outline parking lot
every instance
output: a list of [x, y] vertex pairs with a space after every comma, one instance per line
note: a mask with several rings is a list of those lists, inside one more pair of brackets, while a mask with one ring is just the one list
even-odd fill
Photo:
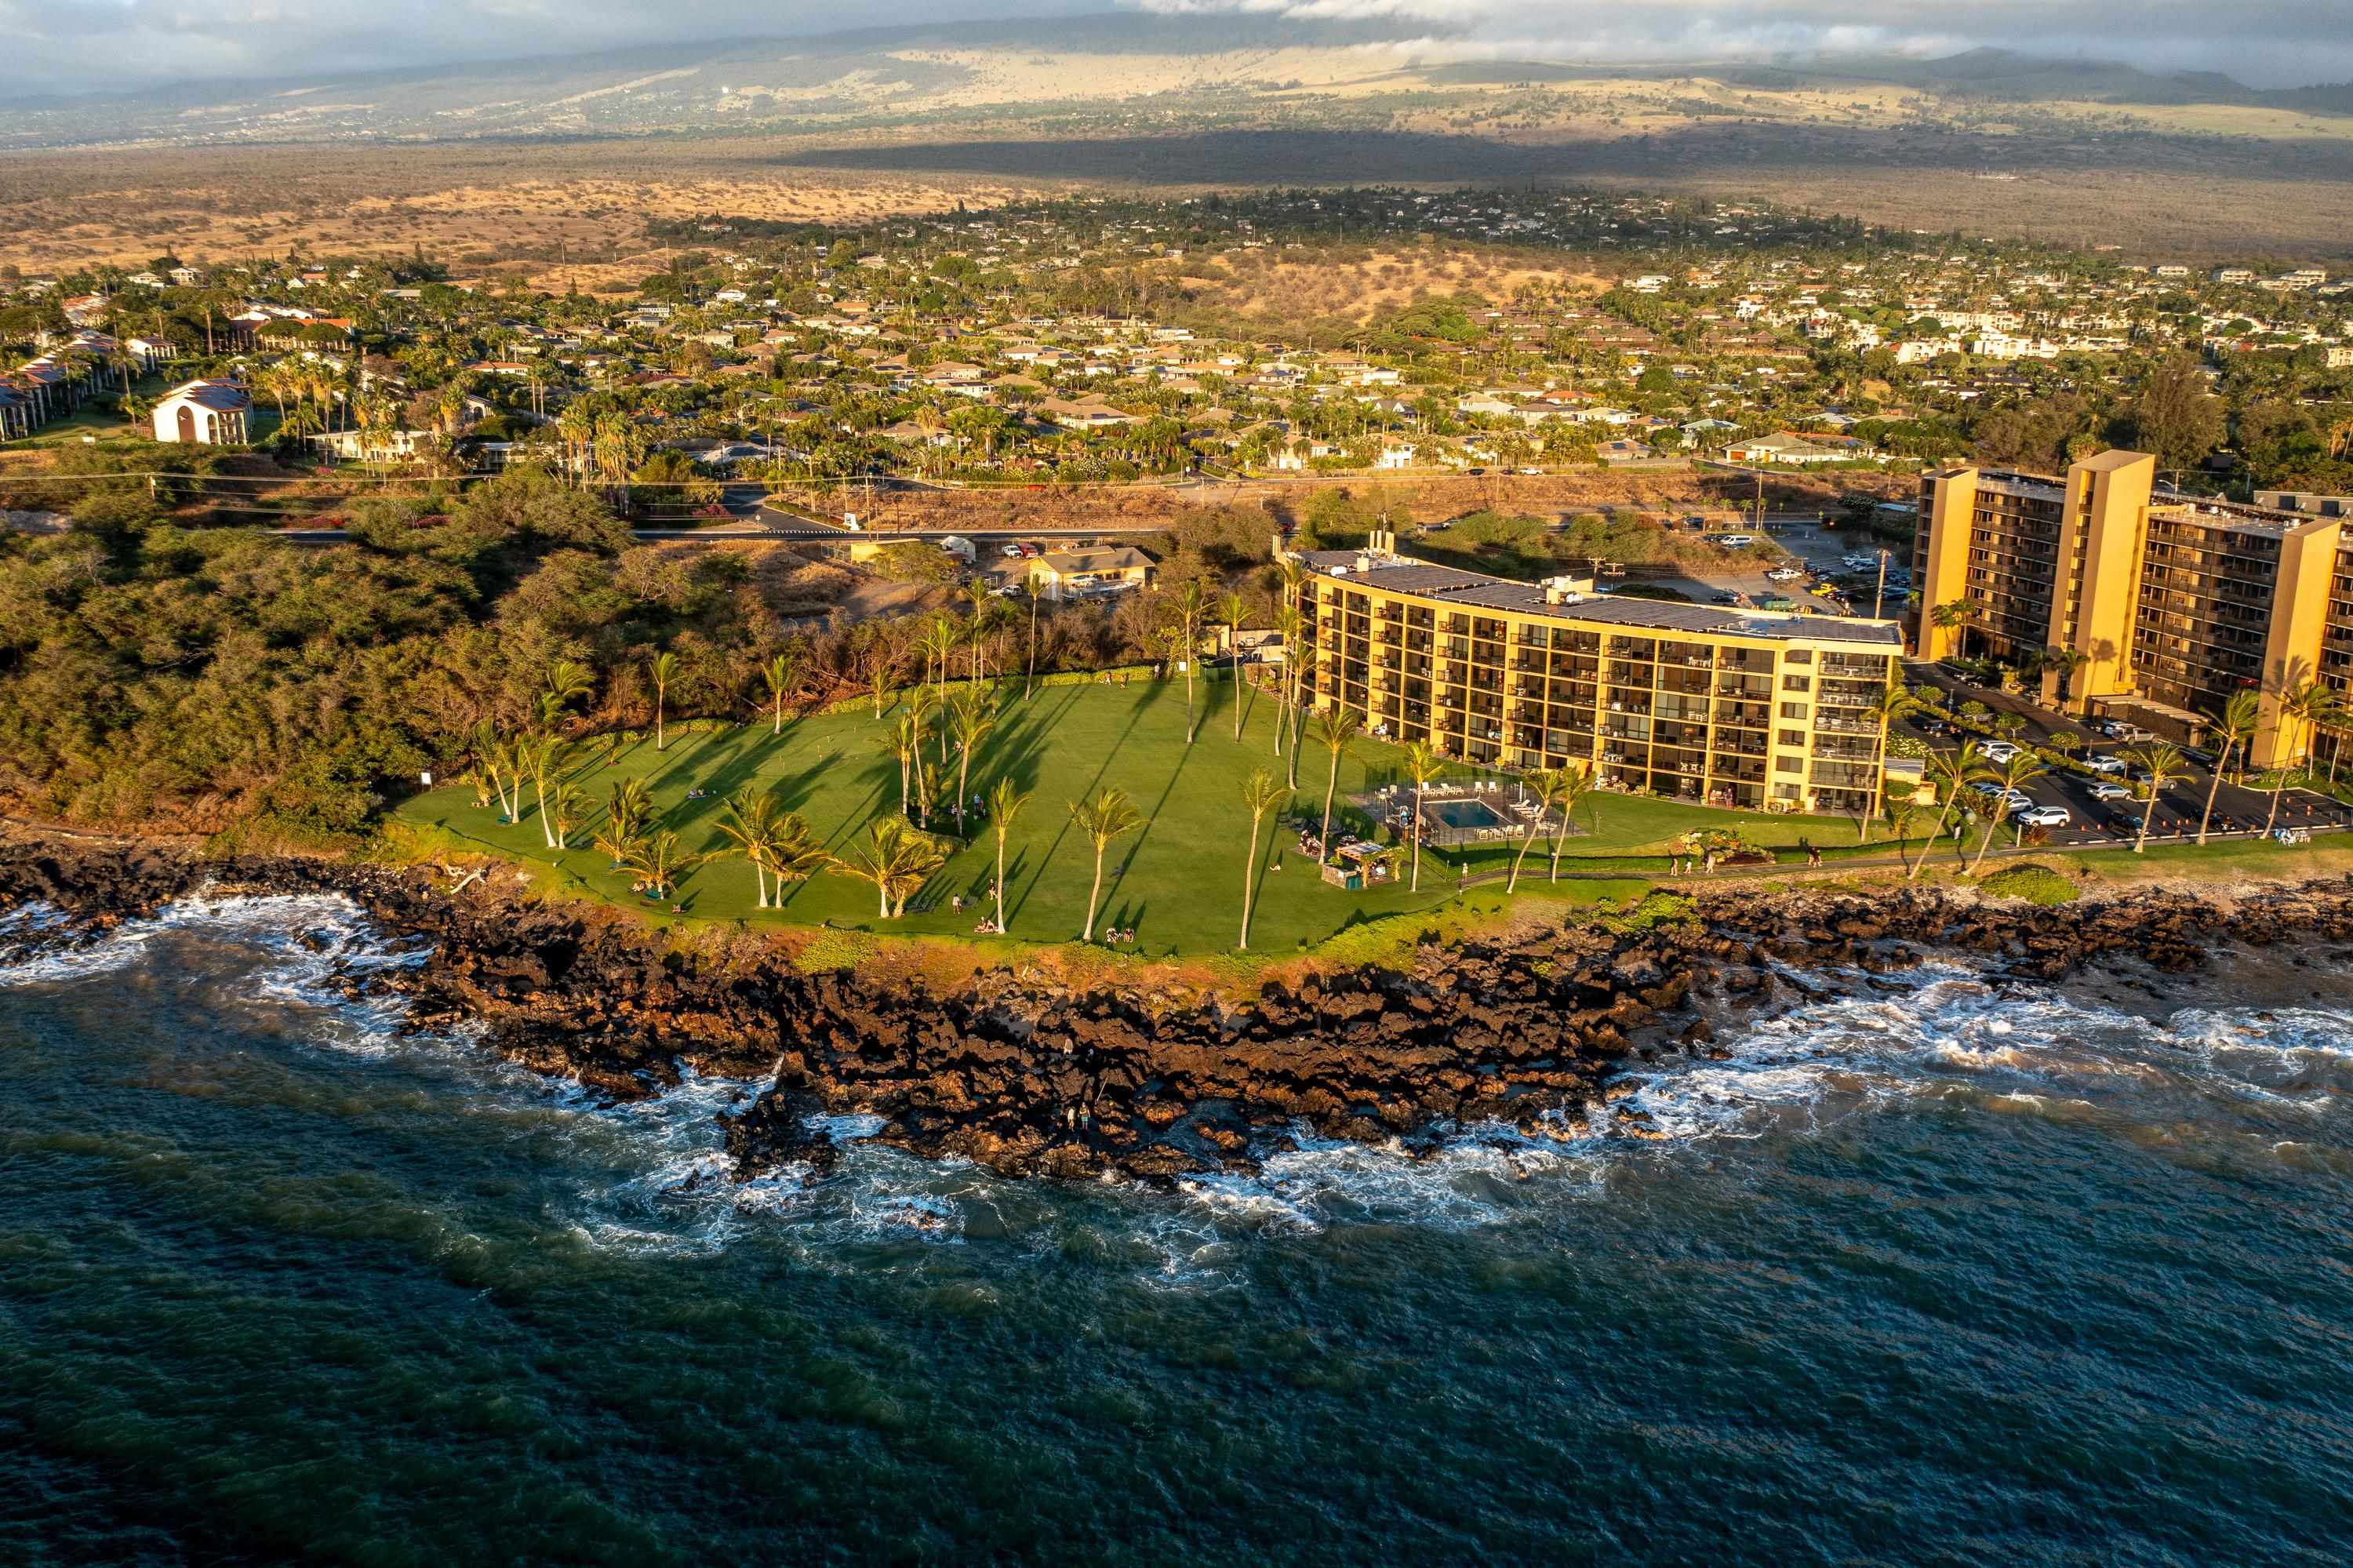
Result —
[[[2038, 807], [2057, 807], [2068, 812], [2068, 822], [2046, 828], [2051, 844], [2064, 846], [2131, 841], [2140, 812], [2152, 808], [2137, 800], [2099, 798], [2126, 781], [2127, 770], [2094, 779], [2073, 773], [2052, 773], [2028, 782], [2021, 790]], [[2054, 714], [2020, 697], [1969, 685], [1939, 666], [1912, 662], [1906, 666], [1906, 680], [1947, 691], [1954, 703], [1974, 699], [1997, 711], [2017, 713], [2028, 723], [2021, 739], [2045, 746], [2058, 730], [2069, 730], [2094, 739], [2088, 757], [2119, 758], [2127, 743], [2098, 737], [2089, 722]], [[2184, 749], [2189, 778], [2171, 784], [2154, 804], [2148, 842], [2158, 842], [2195, 837], [2212, 777], [2211, 758]], [[2211, 834], [2247, 837], [2260, 834], [2272, 810], [2272, 795], [2226, 779], [2215, 792]], [[2276, 825], [2324, 832], [2353, 827], [2353, 810], [2309, 790], [2286, 790], [2281, 796]], [[1906, 719], [1895, 727], [1937, 750], [1950, 750], [1965, 736], [1931, 731], [1920, 720]], [[1998, 842], [2007, 842], [2010, 835], [2006, 826]]]
[[[1844, 603], [1811, 593], [1812, 587], [1824, 578], [1850, 571], [1842, 560], [1849, 554], [1875, 556], [1880, 542], [1855, 529], [1824, 527], [1814, 514], [1767, 514], [1762, 536], [1779, 550], [1759, 546], [1752, 567], [1649, 577], [1640, 580], [1677, 590], [1701, 604], [1722, 602], [1721, 596], [1731, 595], [1753, 607], [1771, 599], [1795, 599], [1820, 612], [1871, 615], [1873, 607], [1870, 587]], [[1891, 580], [1881, 613], [1893, 617], [1903, 604], [1904, 588]], [[1788, 563], [1807, 574], [1795, 580], [1775, 581], [1767, 576], [1767, 569]], [[1726, 524], [1708, 527], [1709, 536], [1759, 532], [1753, 525]], [[1900, 574], [1909, 564], [1899, 552], [1889, 558], [1890, 574]]]

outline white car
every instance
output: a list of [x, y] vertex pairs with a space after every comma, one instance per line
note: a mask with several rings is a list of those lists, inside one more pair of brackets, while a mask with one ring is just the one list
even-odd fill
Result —
[[1793, 581], [1802, 577], [1805, 574], [1797, 568], [1788, 567], [1778, 567], [1767, 571], [1764, 575], [1769, 580], [1778, 582]]
[[2087, 758], [2084, 765], [2093, 773], [2108, 776], [2122, 775], [2126, 769], [2126, 763], [2122, 758], [2112, 755], [2099, 755]]
[[2025, 826], [2049, 828], [2063, 827], [2072, 824], [2072, 814], [2066, 808], [2056, 805], [2041, 805], [2016, 813], [2016, 821]]
[[2111, 780], [2104, 780], [2094, 784], [2089, 789], [2090, 797], [2094, 800], [2103, 802], [2133, 799], [2131, 789], [2124, 784]]
[[2005, 810], [2012, 814], [2022, 814], [2036, 809], [2032, 798], [2022, 791], [2014, 789], [2006, 789], [2000, 794], [1999, 800]]
[[1980, 744], [1980, 754], [1988, 760], [1997, 764], [2005, 764], [2019, 755], [2020, 748], [2012, 743], [2000, 740], [1989, 740]]
[[1022, 559], [1023, 554], [1021, 546], [1017, 543], [1008, 543], [1001, 547], [1000, 554], [1002, 557], [1011, 559]]

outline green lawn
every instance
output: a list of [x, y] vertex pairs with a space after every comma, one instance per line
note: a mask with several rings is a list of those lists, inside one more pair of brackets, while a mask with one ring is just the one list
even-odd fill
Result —
[[[1204, 715], [1195, 745], [1186, 747], [1184, 684], [1144, 682], [1126, 688], [1090, 685], [1042, 688], [1025, 704], [1014, 683], [999, 724], [971, 771], [976, 795], [1007, 772], [1033, 795], [1007, 847], [1008, 914], [1012, 939], [1053, 943], [1080, 933], [1092, 868], [1092, 849], [1071, 822], [1066, 804], [1105, 786], [1126, 791], [1149, 823], [1107, 855], [1100, 926], [1134, 927], [1145, 955], [1225, 951], [1236, 942], [1250, 828], [1240, 783], [1254, 767], [1271, 766], [1275, 704], [1253, 693], [1242, 743], [1233, 740], [1233, 685], [1204, 683], [1197, 689]], [[979, 909], [953, 910], [951, 895], [983, 898], [994, 873], [994, 832], [981, 827], [924, 892], [934, 906], [896, 921], [878, 922], [871, 885], [823, 874], [792, 890], [781, 913], [756, 911], [751, 868], [726, 853], [721, 797], [748, 787], [773, 792], [786, 809], [801, 813], [829, 848], [845, 851], [870, 821], [898, 807], [898, 764], [879, 744], [884, 726], [866, 708], [792, 722], [775, 738], [765, 724], [689, 732], [674, 726], [665, 752], [638, 737], [579, 780], [594, 800], [622, 778], [644, 778], [657, 800], [657, 827], [677, 832], [687, 847], [720, 853], [682, 881], [678, 900], [690, 916], [970, 936]], [[1371, 918], [1432, 908], [1455, 895], [1455, 869], [1426, 855], [1419, 895], [1395, 885], [1354, 894], [1325, 885], [1295, 852], [1295, 832], [1272, 822], [1261, 840], [1252, 949], [1278, 955]], [[628, 906], [631, 878], [590, 847], [552, 854], [528, 808], [522, 824], [503, 825], [464, 785], [428, 791], [397, 807], [396, 820], [506, 854], [556, 864], [570, 885]], [[1745, 816], [1628, 797], [1600, 796], [1600, 833], [1571, 841], [1591, 869], [1619, 869], [1626, 855], [1695, 825], [1736, 826], [1765, 842], [1790, 842], [1809, 831], [1820, 842], [1853, 828], [1831, 820]], [[1398, 779], [1398, 749], [1361, 737], [1340, 769], [1342, 796]], [[1327, 757], [1310, 738], [1292, 813], [1320, 816]]]

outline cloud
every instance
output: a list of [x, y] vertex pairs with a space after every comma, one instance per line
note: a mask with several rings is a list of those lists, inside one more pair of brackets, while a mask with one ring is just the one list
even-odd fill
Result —
[[2262, 86], [2353, 79], [2353, 7], [2345, 0], [2234, 0], [2225, 20], [2211, 0], [1949, 0], [1936, 6], [1892, 6], [1883, 0], [1618, 0], [1609, 5], [1548, 0], [869, 0], [850, 10], [797, 0], [765, 6], [731, 0], [0, 0], [0, 37], [8, 41], [1, 96], [138, 89], [173, 82], [262, 79], [457, 64], [932, 21], [973, 21], [1115, 8], [1209, 18], [1225, 16], [1376, 26], [1446, 53], [1583, 62], [1757, 59], [1885, 54], [1926, 55], [1986, 44], [2064, 57], [2127, 60], [2151, 69], [2226, 70]]

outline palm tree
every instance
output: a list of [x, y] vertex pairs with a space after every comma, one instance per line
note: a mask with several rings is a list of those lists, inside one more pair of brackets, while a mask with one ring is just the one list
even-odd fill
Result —
[[1245, 711], [1239, 638], [1242, 624], [1248, 614], [1247, 603], [1239, 593], [1228, 592], [1219, 598], [1216, 605], [1218, 618], [1229, 630], [1228, 655], [1234, 685], [1234, 739], [1237, 744], [1240, 742]]
[[2124, 755], [2137, 766], [2147, 778], [2147, 799], [2134, 847], [2137, 853], [2145, 852], [2146, 842], [2165, 787], [2189, 777], [2186, 758], [2178, 748], [2166, 742], [2155, 742], [2126, 750]]
[[959, 836], [965, 836], [970, 764], [976, 751], [996, 726], [997, 720], [989, 709], [987, 694], [976, 685], [961, 694], [950, 705], [948, 720], [958, 757], [958, 779], [955, 805]]
[[1192, 745], [1197, 732], [1194, 690], [1195, 670], [1202, 621], [1208, 608], [1202, 583], [1195, 579], [1187, 581], [1170, 601], [1174, 620], [1166, 632], [1173, 658], [1183, 664], [1187, 685], [1187, 745]]
[[[1977, 742], [1971, 739], [1954, 751], [1934, 753], [1927, 758], [1924, 771], [1927, 781], [1935, 788], [1941, 804], [1936, 826], [1930, 835], [1931, 844], [1941, 837], [1955, 808], [1962, 803], [1963, 793], [1973, 784], [1992, 776], [1992, 765], [1985, 758]], [[1926, 863], [1926, 848], [1908, 870], [1907, 880], [1915, 879]]]
[[1538, 809], [1529, 816], [1523, 839], [1512, 863], [1506, 888], [1507, 895], [1514, 891], [1523, 862], [1550, 811], [1556, 807], [1572, 775], [1567, 768], [1540, 768], [1527, 775], [1523, 781], [1524, 789], [1534, 798]]
[[774, 800], [747, 787], [723, 802], [731, 821], [720, 824], [720, 832], [744, 857], [754, 870], [758, 909], [765, 910], [770, 907], [766, 871], [776, 844], [779, 826], [778, 810]]
[[1033, 694], [1038, 640], [1038, 613], [1043, 592], [1033, 579], [1025, 579], [1018, 590], [1028, 605], [1029, 636], [1028, 663], [1025, 674], [1024, 698], [1026, 702]]
[[1900, 860], [1905, 863], [1908, 876], [1910, 858], [1905, 844], [1910, 828], [1919, 810], [1910, 795], [1902, 796], [1882, 796], [1882, 814], [1898, 848]]
[[[2002, 793], [1990, 799], [1990, 809], [1986, 814], [1986, 837], [1977, 840], [1977, 855], [1969, 863], [1969, 875], [1977, 875], [1977, 869], [1986, 863], [1986, 852], [1993, 843], [1993, 829], [2018, 813], [2010, 804], [2010, 791], [2050, 772], [2050, 768], [2019, 750], [1994, 776], [2002, 788]], [[2018, 831], [2023, 836], [2023, 826]]]
[[543, 832], [543, 847], [551, 849], [558, 847], [547, 810], [550, 780], [560, 783], [569, 743], [554, 735], [539, 734], [517, 739], [512, 761], [517, 774], [517, 800], [520, 806], [521, 784], [526, 779], [533, 784]]
[[773, 703], [772, 736], [780, 735], [785, 704], [796, 676], [796, 662], [789, 653], [780, 652], [775, 654], [763, 669], [762, 675]]
[[1416, 741], [1407, 746], [1403, 769], [1414, 786], [1412, 822], [1413, 865], [1409, 891], [1418, 892], [1423, 831], [1422, 801], [1427, 784], [1443, 769], [1445, 761], [1427, 742]]
[[1318, 710], [1317, 717], [1318, 736], [1329, 752], [1330, 762], [1319, 842], [1324, 848], [1324, 860], [1329, 860], [1330, 828], [1339, 766], [1357, 726], [1349, 707], [1344, 702], [1331, 708]]
[[883, 736], [882, 746], [894, 756], [900, 768], [901, 814], [910, 815], [910, 769], [919, 762], [926, 732], [923, 715], [910, 709], [901, 714], [896, 723]]
[[1245, 863], [1242, 911], [1239, 948], [1247, 951], [1251, 919], [1258, 867], [1257, 844], [1265, 815], [1288, 799], [1290, 792], [1267, 768], [1256, 769], [1243, 784], [1242, 798], [1251, 820], [1250, 845]]
[[1870, 802], [1859, 821], [1858, 843], [1868, 842], [1869, 825], [1883, 802], [1884, 785], [1884, 759], [1888, 729], [1893, 723], [1917, 709], [1918, 702], [1898, 679], [1891, 679], [1865, 710], [1868, 717], [1876, 725], [1879, 754], [1883, 763], [1875, 777]]
[[1091, 942], [1102, 884], [1103, 859], [1109, 846], [1118, 839], [1144, 825], [1144, 820], [1127, 796], [1119, 790], [1104, 788], [1092, 800], [1069, 803], [1071, 819], [1094, 846], [1093, 879], [1082, 940]]
[[946, 861], [945, 853], [927, 836], [917, 832], [904, 817], [895, 815], [876, 820], [851, 857], [834, 860], [836, 870], [877, 885], [879, 917], [886, 919], [903, 915], [906, 900]]
[[1008, 839], [1014, 821], [1029, 800], [1029, 794], [1019, 789], [1010, 777], [1003, 777], [992, 787], [987, 801], [996, 838], [996, 874], [994, 893], [997, 933], [1002, 936], [1008, 929], [1005, 905], [1005, 865]]
[[1286, 656], [1280, 681], [1281, 705], [1273, 732], [1274, 753], [1281, 758], [1288, 749], [1287, 786], [1297, 789], [1296, 701], [1299, 680], [1299, 651], [1305, 620], [1294, 603], [1279, 600], [1272, 617]]
[[543, 809], [554, 849], [561, 852], [569, 848], [569, 836], [581, 813], [583, 795], [571, 781], [559, 781]]
[[[471, 738], [471, 747], [477, 768], [491, 785], [499, 802], [502, 822], [512, 822], [519, 817], [521, 806], [520, 779], [513, 768], [512, 748], [499, 736], [493, 725], [485, 720], [477, 725]], [[511, 801], [507, 785], [511, 776], [515, 779], [514, 796]]]
[[649, 891], [658, 898], [667, 897], [680, 878], [705, 857], [684, 851], [676, 833], [665, 831], [641, 840], [626, 863], [647, 882]]
[[985, 678], [985, 657], [987, 633], [993, 629], [997, 602], [987, 583], [977, 577], [965, 587], [964, 597], [971, 606], [966, 635], [973, 652], [973, 679], [976, 683]]
[[657, 753], [662, 752], [666, 743], [664, 722], [667, 689], [677, 677], [679, 666], [676, 655], [669, 651], [663, 651], [652, 656], [649, 662], [649, 673], [656, 691]]
[[1929, 616], [1931, 624], [1937, 629], [1947, 630], [1958, 630], [1960, 634], [1956, 650], [1965, 655], [1967, 648], [1967, 629], [1975, 617], [1973, 605], [1966, 599], [1957, 599], [1931, 607]]
[[[1591, 764], [1581, 770], [1570, 768], [1560, 787], [1558, 800], [1559, 818], [1555, 827], [1550, 844], [1549, 881], [1557, 882], [1558, 865], [1569, 829], [1571, 816], [1577, 804], [1598, 795], [1598, 780]], [[1598, 835], [1598, 802], [1596, 799], [1592, 813], [1593, 832]]]
[[2260, 699], [2255, 692], [2241, 691], [2227, 699], [2220, 715], [2211, 722], [2211, 730], [2219, 744], [2210, 788], [2204, 801], [2197, 842], [2201, 847], [2207, 842], [2211, 812], [2222, 773], [2228, 766], [2234, 748], [2243, 754], [2257, 731], [2260, 716]]

